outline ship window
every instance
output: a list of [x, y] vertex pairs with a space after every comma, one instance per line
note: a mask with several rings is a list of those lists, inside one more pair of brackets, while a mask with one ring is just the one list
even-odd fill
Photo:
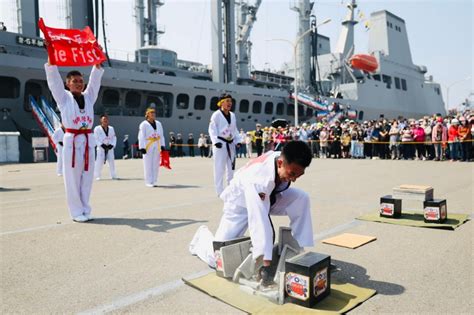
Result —
[[386, 87], [389, 89], [391, 89], [392, 80], [390, 76], [384, 75], [382, 75], [382, 79], [385, 84], [386, 82]]
[[19, 97], [20, 91], [20, 84], [19, 80], [13, 77], [0, 76], [0, 98], [12, 99], [17, 98]]
[[42, 88], [40, 84], [35, 82], [32, 82], [31, 80], [26, 82], [25, 86], [24, 101], [24, 110], [30, 112], [31, 112], [32, 109], [29, 96], [31, 95], [38, 104], [39, 106], [41, 101], [40, 98], [42, 94]]
[[276, 114], [279, 115], [283, 115], [284, 113], [284, 104], [282, 103], [278, 103], [277, 105]]
[[261, 113], [261, 111], [262, 103], [259, 101], [254, 101], [253, 106], [253, 110], [251, 111], [255, 114]]
[[265, 114], [272, 114], [273, 112], [273, 106], [274, 106], [272, 102], [266, 102], [264, 110]]
[[140, 107], [141, 101], [141, 95], [139, 92], [135, 91], [128, 91], [125, 98], [125, 107], [132, 108], [136, 108]]
[[378, 74], [374, 75], [373, 74], [373, 79], [379, 81], [381, 81], [380, 75]]
[[400, 89], [401, 88], [400, 83], [400, 79], [398, 77], [394, 77], [394, 80], [396, 89]]
[[402, 90], [406, 91], [407, 89], [406, 81], [405, 79], [401, 79], [401, 82]]
[[303, 117], [305, 112], [304, 108], [302, 107], [304, 106], [298, 106], [298, 115], [299, 117]]
[[240, 111], [242, 113], [248, 113], [249, 109], [249, 101], [244, 99], [243, 98], [240, 102], [239, 112]]
[[233, 97], [232, 99], [232, 103], [231, 110], [233, 112], [235, 112], [236, 106], [236, 101]]
[[293, 118], [295, 110], [294, 109], [294, 104], [292, 103], [290, 104], [288, 104], [287, 109], [287, 114], [288, 116], [292, 116]]
[[194, 103], [194, 109], [199, 110], [204, 110], [205, 108], [206, 100], [205, 96], [201, 95], [197, 95], [195, 98]]
[[188, 109], [189, 105], [189, 96], [186, 94], [178, 94], [177, 99], [177, 108], [180, 109]]
[[105, 107], [115, 107], [119, 105], [119, 97], [120, 99], [119, 93], [117, 90], [109, 89], [105, 89], [102, 95], [102, 105]]
[[364, 111], [359, 111], [358, 116], [358, 120], [363, 120], [364, 115]]
[[218, 97], [212, 97], [211, 100], [210, 105], [210, 109], [213, 111], [217, 110], [219, 108], [217, 104], [219, 99]]
[[172, 113], [173, 95], [170, 93], [161, 92], [157, 92], [155, 93], [149, 94], [147, 97], [147, 107], [154, 107], [156, 111], [156, 116], [159, 117], [171, 117]]
[[306, 112], [306, 116], [308, 117], [312, 117], [313, 115], [313, 109], [309, 108], [307, 108]]

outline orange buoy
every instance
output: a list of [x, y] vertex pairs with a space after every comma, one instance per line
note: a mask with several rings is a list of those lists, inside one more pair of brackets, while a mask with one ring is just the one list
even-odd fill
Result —
[[365, 54], [356, 54], [350, 59], [350, 63], [353, 68], [361, 70], [368, 72], [372, 72], [376, 71], [378, 67], [378, 63], [376, 58], [374, 56]]

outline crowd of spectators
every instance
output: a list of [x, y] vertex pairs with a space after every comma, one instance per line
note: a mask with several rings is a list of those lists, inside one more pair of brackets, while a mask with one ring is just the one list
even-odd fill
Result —
[[[237, 158], [247, 158], [260, 155], [269, 150], [280, 150], [286, 141], [299, 140], [306, 141], [312, 150], [314, 158], [323, 158], [382, 159], [431, 160], [472, 161], [474, 155], [473, 148], [474, 128], [474, 114], [469, 111], [443, 117], [440, 115], [426, 116], [421, 119], [412, 119], [406, 118], [369, 120], [361, 122], [348, 119], [335, 119], [321, 118], [311, 123], [304, 123], [300, 126], [283, 125], [277, 126], [262, 126], [258, 123], [255, 130], [246, 131], [240, 130], [241, 145], [237, 150]], [[201, 133], [196, 141], [193, 134], [188, 134], [187, 140], [179, 133], [170, 132], [168, 142], [171, 157], [195, 156], [206, 157], [212, 157], [212, 144], [208, 135]]]

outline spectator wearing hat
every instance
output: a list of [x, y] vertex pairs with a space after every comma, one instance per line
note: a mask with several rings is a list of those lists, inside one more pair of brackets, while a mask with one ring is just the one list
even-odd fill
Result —
[[176, 139], [176, 151], [177, 157], [183, 157], [184, 155], [183, 145], [184, 143], [181, 133], [178, 133]]
[[200, 155], [201, 157], [205, 157], [207, 156], [206, 147], [207, 146], [206, 139], [203, 133], [201, 133], [199, 138], [198, 141], [198, 147], [200, 151]]
[[340, 121], [336, 119], [335, 122], [335, 126], [331, 129], [330, 134], [330, 139], [332, 140], [331, 147], [331, 153], [333, 156], [333, 158], [337, 158], [337, 159], [341, 158], [341, 143], [342, 129], [340, 125]]
[[428, 118], [425, 118], [422, 123], [422, 128], [424, 129], [425, 135], [425, 143], [424, 147], [425, 157], [431, 161], [434, 157], [434, 147], [431, 141], [432, 137], [432, 125]]
[[369, 122], [364, 122], [364, 152], [366, 157], [371, 158], [372, 158], [373, 154], [372, 135], [374, 129], [371, 121], [367, 121]]
[[342, 153], [342, 157], [345, 158], [349, 158], [349, 154], [351, 142], [351, 136], [349, 132], [350, 131], [346, 129], [345, 131], [344, 129], [342, 136], [341, 135]]
[[320, 158], [327, 158], [328, 152], [328, 147], [329, 133], [326, 126], [323, 126], [319, 136], [320, 140]]
[[195, 143], [193, 135], [193, 133], [189, 133], [187, 142], [189, 154], [190, 157], [194, 157], [195, 156], [194, 147]]
[[252, 133], [248, 131], [244, 137], [244, 143], [246, 148], [246, 152], [244, 155], [244, 157], [252, 158], [252, 139], [253, 141]]
[[443, 119], [440, 117], [438, 117], [435, 125], [432, 130], [431, 140], [432, 140], [434, 146], [435, 156], [435, 161], [440, 161], [444, 159], [444, 148], [446, 147], [447, 137], [447, 129], [443, 124]]
[[263, 149], [263, 131], [260, 124], [256, 124], [255, 139], [255, 148], [256, 146], [257, 156], [258, 156], [262, 155]]
[[471, 157], [471, 127], [465, 117], [461, 116], [459, 119], [460, 123], [458, 129], [459, 139], [460, 139], [461, 155], [462, 161], [469, 161]]
[[169, 135], [170, 153], [170, 157], [175, 157], [177, 155], [176, 150], [176, 138], [174, 132], [170, 132]]
[[398, 125], [398, 121], [394, 120], [389, 131], [389, 148], [392, 161], [399, 158], [399, 144], [398, 146], [400, 131]]
[[380, 127], [380, 133], [379, 156], [382, 160], [388, 158], [389, 152], [389, 136], [390, 126], [388, 125], [386, 120], [383, 120]]

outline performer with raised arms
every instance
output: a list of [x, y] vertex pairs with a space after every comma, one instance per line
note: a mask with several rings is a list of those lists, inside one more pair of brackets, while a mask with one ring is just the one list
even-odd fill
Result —
[[162, 126], [160, 122], [156, 120], [156, 113], [154, 108], [147, 108], [145, 116], [145, 120], [140, 124], [138, 137], [139, 149], [143, 155], [145, 185], [148, 187], [155, 187], [157, 182], [160, 164], [160, 152], [165, 150], [165, 139]]
[[217, 104], [221, 109], [216, 110], [211, 117], [208, 131], [213, 145], [212, 149], [214, 158], [214, 176], [215, 188], [218, 195], [220, 195], [224, 189], [224, 174], [227, 174], [227, 183], [229, 183], [233, 177], [235, 167], [236, 147], [240, 147], [241, 140], [237, 127], [237, 123], [235, 114], [231, 112], [232, 104], [232, 98], [230, 94], [222, 94]]
[[97, 99], [104, 71], [100, 64], [93, 65], [86, 90], [84, 90], [85, 83], [82, 73], [76, 70], [69, 72], [66, 77], [66, 85], [69, 90], [64, 90], [64, 83], [56, 65], [51, 65], [48, 58], [48, 63], [44, 64], [48, 85], [61, 113], [61, 119], [65, 129], [63, 155], [64, 184], [67, 196], [67, 202], [71, 217], [77, 222], [84, 222], [91, 219], [91, 208], [89, 201], [92, 186], [94, 171], [94, 154], [95, 140], [92, 134], [92, 127], [94, 123], [94, 104]]
[[103, 165], [108, 161], [110, 171], [110, 175], [112, 179], [117, 179], [115, 168], [114, 158], [114, 149], [116, 145], [117, 140], [115, 132], [113, 127], [109, 125], [109, 120], [107, 115], [103, 114], [100, 119], [101, 125], [94, 128], [94, 135], [96, 140], [97, 150], [97, 154], [95, 164], [95, 172], [94, 176], [96, 180], [100, 180], [101, 173]]

